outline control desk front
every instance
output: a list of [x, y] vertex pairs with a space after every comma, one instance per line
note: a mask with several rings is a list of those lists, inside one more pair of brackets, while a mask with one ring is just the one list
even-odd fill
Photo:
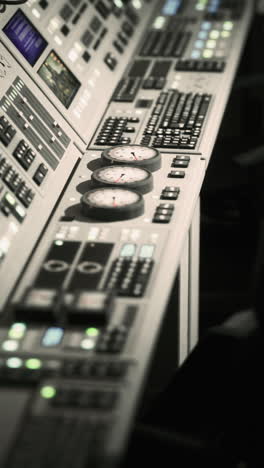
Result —
[[3, 468], [104, 467], [118, 465], [122, 459], [159, 331], [165, 314], [170, 293], [178, 273], [178, 304], [175, 316], [176, 365], [180, 365], [197, 340], [197, 307], [188, 296], [195, 242], [192, 233], [195, 218], [199, 221], [198, 206], [199, 195], [249, 27], [253, 6], [249, 0], [167, 0], [161, 2], [146, 0], [71, 0], [65, 1], [29, 0], [21, 6], [6, 6], [0, 17], [0, 406], [6, 432], [0, 435], [0, 463]]

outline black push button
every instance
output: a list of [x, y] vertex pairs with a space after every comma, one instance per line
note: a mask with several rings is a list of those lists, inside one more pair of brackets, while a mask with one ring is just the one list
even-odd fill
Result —
[[173, 192], [164, 190], [164, 192], [163, 190], [160, 198], [163, 200], [177, 200], [178, 196], [178, 193], [177, 192]]
[[168, 173], [168, 177], [173, 178], [184, 178], [185, 176], [185, 171], [181, 171], [171, 170], [169, 174]]
[[85, 47], [89, 47], [93, 39], [93, 36], [89, 30], [86, 30], [83, 35], [82, 34], [81, 40]]
[[172, 163], [171, 166], [171, 167], [178, 168], [187, 168], [189, 164], [189, 161], [179, 160], [178, 160], [175, 158]]
[[56, 309], [58, 298], [58, 293], [56, 289], [33, 288], [29, 288], [26, 292], [24, 296], [21, 301], [15, 304], [15, 310], [14, 310], [16, 319], [28, 322], [35, 322], [54, 323], [57, 319]]
[[73, 13], [73, 11], [71, 7], [68, 5], [66, 3], [60, 11], [60, 15], [65, 22], [67, 22], [69, 20]]
[[131, 26], [129, 22], [125, 21], [122, 25], [122, 29], [127, 36], [130, 37], [132, 36], [134, 32], [134, 28]]
[[169, 223], [171, 219], [171, 216], [170, 215], [156, 214], [155, 214], [153, 218], [152, 222], [157, 223]]
[[38, 168], [33, 177], [34, 182], [38, 185], [40, 186], [45, 178], [47, 174], [48, 170], [48, 169], [43, 163], [41, 164], [40, 164]]
[[104, 59], [104, 61], [108, 67], [109, 69], [113, 71], [116, 68], [117, 62], [118, 64], [117, 60], [113, 54], [109, 52], [110, 53], [107, 53]]
[[160, 203], [162, 204], [158, 205], [157, 209], [159, 209], [164, 210], [162, 209], [173, 211], [174, 209], [174, 205], [169, 203]]
[[0, 128], [0, 141], [7, 147], [11, 142], [16, 133], [16, 132], [15, 128], [10, 125], [5, 126], [7, 125], [4, 124], [6, 119], [1, 122], [0, 123], [1, 126], [5, 128], [4, 129], [2, 132]]
[[39, 3], [40, 7], [44, 10], [48, 7], [48, 1], [46, 0], [40, 0]]
[[65, 37], [68, 36], [68, 35], [70, 31], [69, 27], [65, 24], [61, 27], [61, 32]]
[[102, 326], [106, 324], [109, 320], [113, 307], [113, 296], [109, 291], [109, 293], [102, 291], [92, 291], [83, 290], [75, 292], [72, 302], [68, 306], [67, 314], [68, 320], [72, 323], [85, 324], [89, 324], [92, 326]]
[[91, 57], [91, 55], [86, 51], [85, 51], [82, 56], [83, 60], [87, 63], [88, 63]]

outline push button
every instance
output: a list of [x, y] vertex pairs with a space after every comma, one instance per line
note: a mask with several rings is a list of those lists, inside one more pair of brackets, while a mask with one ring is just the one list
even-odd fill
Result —
[[38, 168], [33, 177], [34, 182], [38, 185], [40, 186], [45, 178], [47, 174], [48, 170], [48, 169], [43, 163], [41, 164], [40, 164]]
[[185, 171], [181, 171], [171, 170], [169, 174], [168, 173], [168, 177], [173, 178], [184, 178], [185, 176]]
[[104, 59], [104, 61], [108, 67], [109, 69], [113, 71], [116, 68], [117, 62], [118, 64], [117, 60], [111, 52], [107, 53]]

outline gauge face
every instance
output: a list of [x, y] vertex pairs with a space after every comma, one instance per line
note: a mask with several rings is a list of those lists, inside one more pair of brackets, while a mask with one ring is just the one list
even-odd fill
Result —
[[151, 173], [147, 170], [136, 166], [124, 165], [114, 165], [97, 169], [93, 172], [92, 177], [93, 182], [100, 185], [104, 184], [114, 186], [125, 186], [136, 190], [141, 193], [147, 193], [152, 189], [153, 185], [153, 178]]
[[143, 167], [152, 171], [159, 169], [161, 165], [161, 159], [159, 151], [152, 147], [145, 146], [139, 145], [125, 145], [121, 146], [117, 146], [106, 150], [102, 153], [102, 158], [106, 164], [131, 164]]
[[144, 204], [143, 197], [138, 193], [128, 189], [107, 187], [105, 188], [100, 188], [88, 191], [83, 196], [81, 200], [82, 212], [86, 216], [105, 221], [110, 221], [128, 219], [141, 215], [144, 210]]

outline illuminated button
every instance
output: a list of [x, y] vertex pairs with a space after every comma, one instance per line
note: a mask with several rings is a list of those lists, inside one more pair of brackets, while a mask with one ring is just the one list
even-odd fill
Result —
[[200, 31], [198, 34], [198, 38], [203, 40], [207, 38], [208, 34], [207, 31]]
[[32, 9], [32, 14], [37, 18], [39, 19], [41, 15], [39, 11], [35, 8]]
[[41, 368], [42, 367], [42, 363], [39, 359], [35, 358], [31, 358], [27, 360], [26, 359], [25, 365], [27, 369], [33, 370], [37, 370]]
[[227, 31], [231, 31], [233, 28], [233, 22], [229, 21], [225, 21], [223, 25], [223, 29]]
[[122, 248], [120, 254], [121, 257], [131, 257], [135, 255], [136, 249], [136, 245], [134, 244], [125, 244]]
[[206, 58], [211, 58], [213, 55], [213, 51], [209, 49], [205, 49], [203, 53], [203, 57]]
[[25, 210], [21, 205], [17, 204], [16, 205], [14, 210], [14, 214], [19, 221], [22, 222], [26, 216], [26, 212]]
[[199, 59], [201, 55], [201, 52], [198, 50], [193, 50], [191, 54], [191, 58], [194, 59]]
[[61, 240], [57, 240], [53, 243], [57, 246], [61, 246], [64, 245], [64, 242]]
[[153, 26], [154, 29], [162, 29], [164, 27], [166, 20], [167, 19], [163, 16], [157, 16], [155, 20]]
[[22, 360], [21, 359], [16, 357], [14, 357], [7, 359], [6, 364], [6, 366], [9, 368], [16, 369], [21, 368], [22, 364]]
[[63, 43], [62, 39], [58, 36], [56, 35], [54, 38], [55, 41], [60, 47]]
[[209, 35], [209, 36], [211, 39], [215, 39], [215, 40], [219, 38], [220, 34], [221, 33], [217, 30], [212, 30]]
[[13, 340], [5, 340], [2, 345], [2, 349], [5, 351], [16, 351], [18, 349], [19, 343], [17, 341]]
[[42, 346], [47, 347], [53, 347], [57, 346], [61, 343], [63, 336], [64, 332], [62, 328], [56, 327], [51, 327], [47, 329], [43, 337], [42, 342]]
[[88, 335], [90, 337], [97, 337], [99, 335], [99, 331], [98, 329], [93, 327], [88, 327], [90, 328], [86, 329], [86, 335]]
[[45, 399], [50, 399], [55, 397], [56, 393], [56, 389], [54, 387], [50, 386], [45, 386], [41, 388], [40, 391], [41, 396]]
[[201, 26], [202, 31], [203, 30], [207, 30], [208, 31], [211, 27], [211, 23], [209, 22], [203, 22]]
[[82, 340], [80, 345], [82, 349], [87, 350], [92, 350], [95, 346], [95, 341], [91, 339], [87, 338], [87, 339]]
[[204, 41], [200, 40], [197, 40], [195, 43], [195, 47], [198, 49], [200, 49], [204, 47]]
[[225, 38], [229, 38], [231, 34], [230, 31], [227, 31], [225, 30], [221, 32], [221, 37], [227, 39]]
[[154, 253], [155, 247], [154, 245], [149, 245], [145, 244], [144, 246], [143, 244], [140, 250], [139, 257], [147, 259], [152, 258]]
[[6, 203], [10, 206], [14, 206], [15, 204], [15, 199], [11, 194], [7, 192], [5, 195], [4, 199]]
[[119, 8], [123, 8], [124, 5], [123, 4], [122, 0], [113, 0], [116, 7]]
[[9, 330], [8, 335], [9, 338], [14, 340], [18, 340], [23, 338], [25, 334], [26, 330], [26, 325], [22, 323], [14, 323]]
[[216, 41], [214, 40], [208, 40], [206, 44], [206, 47], [212, 49], [216, 47]]
[[142, 4], [140, 0], [132, 0], [132, 4], [135, 9], [140, 9], [142, 8]]

